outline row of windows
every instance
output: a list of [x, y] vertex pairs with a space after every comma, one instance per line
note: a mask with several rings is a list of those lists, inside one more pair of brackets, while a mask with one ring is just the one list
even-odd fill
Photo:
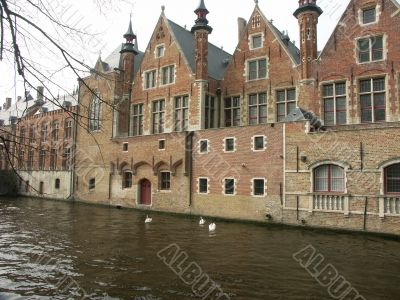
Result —
[[[342, 193], [344, 193], [346, 189], [345, 175], [345, 171], [342, 167], [332, 164], [328, 164], [317, 167], [314, 171], [314, 192]], [[400, 193], [400, 163], [389, 166], [384, 169], [384, 190], [385, 194]]]
[[[59, 190], [61, 186], [61, 180], [58, 178], [56, 178], [54, 182], [54, 188], [57, 190]], [[37, 192], [38, 190], [39, 194], [44, 194], [44, 182], [40, 181], [42, 182], [39, 182], [39, 186]], [[25, 181], [25, 191], [26, 193], [30, 192], [31, 188], [30, 182], [29, 181]], [[22, 181], [20, 181], [20, 189], [22, 185]]]
[[[161, 76], [160, 80], [160, 84], [162, 85], [166, 85], [175, 83], [175, 68], [174, 64], [169, 66], [161, 67], [160, 72]], [[157, 77], [158, 71], [156, 70], [149, 70], [151, 71], [146, 71], [144, 74], [144, 89], [148, 89], [155, 88], [157, 85]]]
[[[32, 148], [28, 150], [28, 156], [26, 161], [25, 158], [25, 151], [22, 147], [18, 153], [18, 168], [23, 169], [25, 168], [29, 170], [35, 169], [36, 164], [39, 170], [44, 170], [46, 167], [46, 163], [49, 158], [49, 166], [50, 170], [57, 170], [58, 162], [58, 148], [51, 148], [50, 151], [46, 149], [40, 149], [38, 152], [39, 157], [38, 162], [34, 160], [36, 151]], [[71, 148], [64, 148], [62, 154], [62, 170], [69, 170], [71, 167], [71, 162], [72, 152]]]
[[[266, 149], [266, 138], [263, 134], [258, 136], [254, 136], [251, 138], [252, 150], [255, 151], [262, 151]], [[236, 151], [236, 145], [237, 147], [236, 138], [234, 137], [227, 137], [222, 140], [224, 141], [223, 150], [225, 152], [232, 152]], [[205, 139], [203, 139], [198, 142], [198, 152], [202, 154], [205, 154], [210, 152], [210, 145], [209, 140]]]
[[[49, 128], [49, 123], [43, 123], [40, 128], [40, 142], [46, 142], [49, 136], [53, 142], [59, 139], [60, 122], [52, 122], [50, 130], [51, 128], [50, 137], [48, 132]], [[72, 120], [66, 120], [64, 123], [64, 139], [72, 139], [73, 122]], [[35, 143], [36, 133], [35, 135], [36, 127], [37, 126], [33, 125], [29, 127], [29, 143]], [[19, 134], [19, 144], [24, 145], [26, 141], [26, 131], [25, 127], [21, 127]]]

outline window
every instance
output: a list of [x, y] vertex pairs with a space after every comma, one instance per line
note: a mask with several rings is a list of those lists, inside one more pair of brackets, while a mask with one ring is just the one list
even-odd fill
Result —
[[260, 93], [258, 94], [253, 94], [249, 96], [249, 125], [263, 124], [267, 123], [267, 94], [265, 93]]
[[[71, 139], [72, 137], [72, 120], [66, 120], [65, 123], [65, 139]], [[99, 125], [97, 130], [99, 130], [100, 129]]]
[[153, 134], [163, 133], [164, 131], [164, 127], [165, 107], [165, 100], [164, 100], [153, 101], [152, 106], [153, 122], [153, 126], [152, 128]]
[[188, 128], [188, 114], [189, 110], [188, 107], [189, 97], [187, 96], [178, 96], [180, 97], [175, 97], [175, 112], [174, 116], [175, 120], [175, 131], [186, 131]]
[[[100, 130], [101, 124], [101, 113], [102, 113], [100, 95], [95, 95], [92, 100], [89, 111], [89, 130], [92, 131], [96, 131]], [[65, 136], [67, 139], [67, 136], [65, 132]]]
[[199, 143], [199, 152], [202, 153], [208, 153], [208, 140], [200, 140]]
[[295, 110], [296, 106], [296, 89], [287, 89], [283, 90], [277, 91], [277, 121], [279, 122], [283, 121], [285, 117], [293, 111]]
[[52, 148], [50, 154], [50, 169], [52, 170], [56, 170], [57, 168], [57, 150], [56, 148]]
[[208, 188], [209, 190], [208, 183], [208, 178], [199, 178], [198, 183], [198, 188], [199, 188], [198, 192], [201, 194], [208, 194]]
[[19, 142], [22, 147], [25, 143], [25, 129], [23, 126], [20, 130]]
[[[22, 145], [18, 153], [18, 165], [19, 169], [22, 169], [24, 167], [25, 159], [25, 155], [24, 146]], [[1, 152], [1, 148], [0, 150]], [[0, 159], [1, 161], [1, 157]]]
[[248, 63], [248, 80], [253, 80], [262, 79], [267, 77], [267, 61], [264, 57], [263, 59], [261, 59], [250, 61]]
[[343, 193], [345, 190], [345, 180], [344, 169], [336, 165], [327, 164], [329, 165], [323, 165], [319, 167], [314, 170], [314, 192], [334, 192]]
[[206, 94], [205, 101], [205, 108], [204, 127], [205, 129], [214, 128], [216, 127], [215, 120], [215, 114], [216, 108], [215, 97], [208, 94]]
[[59, 123], [57, 122], [53, 122], [52, 127], [52, 140], [54, 141], [58, 140], [59, 134]]
[[26, 181], [25, 184], [25, 191], [27, 194], [30, 190], [30, 187], [29, 189], [30, 185], [29, 181]]
[[159, 58], [164, 56], [165, 51], [165, 47], [162, 45], [158, 46], [156, 48], [156, 58]]
[[385, 82], [385, 78], [376, 78], [374, 79], [360, 80], [360, 95], [361, 117], [361, 122], [376, 122], [385, 121], [386, 117], [386, 103]]
[[55, 189], [58, 189], [56, 190], [60, 189], [60, 179], [56, 178], [58, 179], [55, 179]]
[[35, 127], [36, 126], [32, 125], [29, 130], [29, 137], [30, 143], [34, 143], [35, 141]]
[[227, 195], [234, 195], [235, 193], [235, 179], [232, 178], [228, 178], [224, 180], [224, 194]]
[[173, 65], [171, 66], [163, 67], [161, 70], [161, 74], [162, 78], [161, 79], [162, 85], [164, 85], [171, 84], [175, 82], [175, 66]]
[[165, 139], [161, 139], [163, 140], [159, 140], [159, 150], [165, 150], [165, 146], [166, 142], [165, 144]]
[[34, 149], [30, 148], [32, 149], [29, 149], [28, 154], [28, 170], [32, 170], [33, 168], [34, 153]]
[[374, 23], [376, 20], [376, 7], [371, 7], [373, 8], [368, 8], [363, 10], [362, 13], [362, 23], [365, 24]]
[[64, 148], [63, 154], [62, 165], [63, 170], [68, 170], [70, 169], [71, 161], [71, 148]]
[[224, 141], [224, 152], [234, 152], [235, 150], [235, 138], [225, 138]]
[[265, 194], [265, 179], [253, 179], [253, 196], [264, 196]]
[[44, 170], [45, 168], [46, 152], [45, 148], [40, 150], [39, 159], [39, 168], [40, 170]]
[[255, 35], [251, 36], [251, 49], [254, 49], [262, 47], [262, 35], [260, 34]]
[[122, 151], [127, 152], [128, 150], [128, 148], [129, 144], [127, 143], [123, 143], [122, 147], [123, 145], [123, 147]]
[[240, 96], [237, 96], [233, 97], [225, 98], [224, 103], [225, 123], [225, 127], [241, 126], [240, 125]]
[[266, 146], [265, 140], [265, 136], [254, 136], [253, 139], [253, 151], [260, 151], [265, 150]]
[[163, 190], [170, 190], [170, 172], [160, 172], [160, 189]]
[[323, 86], [323, 94], [324, 116], [324, 125], [330, 126], [331, 125], [341, 125], [347, 123], [347, 108], [346, 87], [346, 83], [338, 83], [328, 84]]
[[154, 88], [156, 85], [156, 70], [151, 71], [145, 72], [145, 89], [147, 89]]
[[96, 183], [95, 178], [91, 178], [89, 181], [89, 191], [94, 190], [96, 185]]
[[132, 172], [124, 172], [123, 184], [123, 188], [131, 188], [132, 186]]
[[47, 133], [48, 125], [46, 124], [42, 124], [41, 129], [41, 142], [46, 142], [47, 137]]
[[382, 60], [383, 58], [383, 39], [382, 35], [377, 37], [372, 37], [360, 39], [358, 40], [359, 62], [362, 63]]
[[255, 28], [257, 28], [261, 26], [261, 16], [259, 15], [255, 15], [252, 19], [251, 24], [252, 22], [252, 26], [253, 30]]
[[138, 136], [143, 135], [143, 104], [135, 104], [137, 105], [133, 105], [133, 133], [132, 131], [133, 136]]
[[400, 163], [398, 163], [385, 168], [385, 193], [389, 194], [394, 193], [400, 194]]

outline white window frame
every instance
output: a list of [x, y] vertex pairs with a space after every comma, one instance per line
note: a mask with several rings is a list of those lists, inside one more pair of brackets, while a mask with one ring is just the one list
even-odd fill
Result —
[[[254, 135], [253, 137], [252, 135], [251, 141], [252, 151], [255, 152], [262, 152], [266, 150], [267, 148], [267, 137], [264, 135]], [[264, 146], [263, 149], [255, 149], [255, 139], [261, 137], [262, 137], [264, 142]]]
[[[236, 196], [237, 194], [237, 179], [233, 177], [225, 177], [227, 178], [223, 178], [222, 185], [222, 192], [224, 196]], [[233, 194], [226, 194], [225, 185], [225, 181], [228, 180], [234, 180], [234, 190]]]
[[[143, 85], [143, 90], [147, 90], [154, 89], [157, 87], [157, 83], [158, 71], [157, 69], [150, 69], [152, 70], [147, 70], [143, 72], [143, 79], [142, 77]], [[154, 72], [155, 72], [154, 81], [154, 86], [148, 87], [147, 86], [147, 74], [151, 73]]]
[[[261, 56], [263, 57], [251, 58], [246, 60], [245, 63], [245, 71], [244, 75], [246, 79], [246, 82], [251, 82], [259, 80], [265, 80], [269, 78], [269, 60], [267, 56]], [[251, 79], [249, 78], [250, 74], [250, 63], [253, 62], [258, 62], [264, 59], [266, 60], [266, 73], [265, 77], [259, 77], [259, 63], [257, 63], [257, 78], [253, 79]]]
[[[154, 54], [155, 58], [160, 58], [165, 56], [165, 44], [159, 44], [155, 47]], [[159, 52], [157, 51], [162, 48], [163, 49], [162, 54], [163, 55], [158, 55]]]
[[[198, 142], [198, 153], [201, 154], [208, 154], [210, 151], [210, 141], [207, 139], [200, 139]], [[203, 142], [207, 142], [207, 147], [206, 151], [202, 152], [201, 149], [201, 143]]]
[[[176, 66], [175, 64], [171, 64], [171, 65], [164, 66], [160, 68], [160, 85], [162, 86], [166, 86], [175, 84], [176, 80]], [[167, 71], [168, 76], [168, 78], [167, 76], [168, 82], [166, 83], [164, 83], [164, 76], [163, 78], [164, 70], [167, 69], [168, 69], [168, 73]], [[169, 69], [172, 68], [173, 68], [173, 79], [171, 82], [170, 74], [171, 74]]]
[[374, 22], [366, 23], [363, 22], [363, 13], [366, 9], [367, 10], [374, 8], [374, 6], [372, 5], [367, 6], [359, 8], [358, 13], [358, 17], [359, 25], [363, 27], [370, 26], [379, 23], [379, 21], [381, 13], [381, 6], [378, 4], [376, 4], [375, 7], [375, 20]]
[[[223, 152], [226, 153], [232, 153], [236, 152], [236, 137], [225, 137], [223, 140]], [[226, 150], [226, 141], [230, 139], [233, 139], [233, 150], [230, 151]]]
[[[254, 33], [250, 35], [249, 36], [249, 41], [248, 39], [249, 49], [252, 50], [259, 49], [263, 48], [263, 47], [265, 40], [264, 32], [256, 32], [258, 33]], [[261, 38], [261, 46], [259, 47], [254, 47], [254, 38], [260, 36]]]
[[[386, 40], [386, 35], [384, 34], [377, 34], [375, 35], [371, 35], [359, 37], [355, 39], [355, 47], [357, 63], [359, 65], [368, 64], [385, 61], [387, 56], [386, 53], [387, 53]], [[371, 40], [377, 37], [382, 37], [382, 59], [376, 60], [372, 60], [372, 45]], [[369, 48], [370, 60], [368, 61], [361, 62], [360, 59], [359, 40], [369, 39]]]
[[[267, 195], [267, 181], [265, 177], [255, 177], [251, 179], [251, 193], [250, 193], [252, 197], [261, 198], [266, 197]], [[255, 195], [255, 188], [254, 181], [256, 180], [263, 180], [264, 182], [264, 194], [262, 195]]]
[[[167, 170], [161, 170], [159, 173], [159, 191], [162, 192], [171, 192], [172, 184], [172, 179], [171, 181], [172, 175], [171, 177], [171, 172]], [[162, 189], [162, 174], [164, 173], [169, 173], [169, 188], [167, 189]]]
[[[210, 179], [207, 177], [198, 177], [197, 182], [197, 193], [201, 195], [208, 195], [210, 192]], [[200, 180], [207, 180], [207, 191], [206, 193], [200, 192]]]

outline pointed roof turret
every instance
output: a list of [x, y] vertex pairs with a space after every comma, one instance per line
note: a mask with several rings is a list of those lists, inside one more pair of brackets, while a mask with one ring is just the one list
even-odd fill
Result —
[[122, 36], [126, 39], [126, 41], [122, 47], [121, 53], [126, 52], [132, 52], [136, 54], [138, 53], [138, 52], [135, 47], [135, 44], [137, 37], [134, 33], [132, 28], [132, 24], [131, 17], [130, 15], [130, 20], [127, 32]]
[[195, 25], [192, 27], [191, 32], [193, 33], [198, 30], [202, 30], [201, 29], [208, 31], [210, 33], [213, 31], [212, 27], [208, 25], [207, 15], [209, 12], [205, 5], [204, 0], [200, 0], [200, 2], [198, 8], [193, 12], [197, 15], [197, 19], [195, 21]]

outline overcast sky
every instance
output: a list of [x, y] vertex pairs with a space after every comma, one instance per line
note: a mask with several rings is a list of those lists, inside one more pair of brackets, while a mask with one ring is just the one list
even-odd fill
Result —
[[[61, 42], [89, 65], [93, 66], [101, 51], [103, 59], [123, 41], [122, 35], [126, 32], [131, 11], [134, 30], [138, 37], [139, 50], [145, 50], [161, 12], [161, 6], [165, 5], [165, 13], [167, 17], [176, 23], [189, 29], [194, 24], [195, 16], [193, 12], [200, 0], [110, 0], [111, 5], [101, 7], [97, 7], [92, 0], [60, 0], [62, 6], [53, 6], [53, 12], [58, 14], [60, 19], [75, 26], [79, 29], [97, 33], [96, 37], [77, 42], [71, 43], [68, 36], [58, 35]], [[248, 20], [255, 6], [254, 0], [204, 0], [210, 13], [208, 17], [210, 25], [214, 28], [209, 41], [232, 54], [237, 44], [237, 18], [242, 17]], [[269, 19], [273, 19], [273, 23], [281, 30], [288, 30], [290, 38], [298, 44], [299, 35], [297, 20], [293, 17], [293, 13], [298, 6], [298, 0], [259, 0], [259, 5], [265, 16]], [[320, 51], [327, 41], [343, 12], [350, 0], [319, 0], [318, 2], [324, 13], [320, 18], [318, 29], [319, 33], [318, 47]], [[0, 64], [0, 74], [2, 74], [0, 84], [0, 103], [3, 103], [6, 97], [14, 97], [23, 94], [23, 88], [20, 82], [15, 87], [14, 80], [14, 67], [4, 59]], [[77, 84], [75, 75], [70, 71], [57, 73], [53, 78], [69, 91]], [[38, 55], [41, 68], [57, 69], [57, 62], [62, 68], [62, 60], [50, 58], [50, 54], [59, 56], [59, 53]], [[30, 49], [30, 55], [35, 59], [34, 49]], [[32, 18], [39, 16], [34, 14]], [[52, 1], [53, 5], [57, 1]], [[53, 32], [49, 26], [49, 31]], [[61, 89], [60, 94], [64, 94]]]

